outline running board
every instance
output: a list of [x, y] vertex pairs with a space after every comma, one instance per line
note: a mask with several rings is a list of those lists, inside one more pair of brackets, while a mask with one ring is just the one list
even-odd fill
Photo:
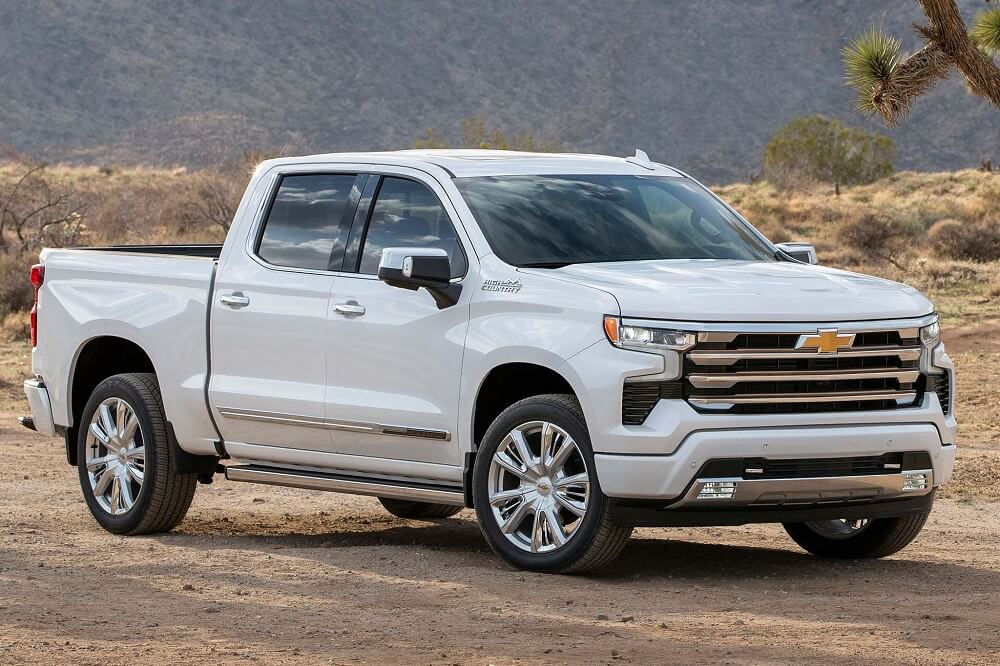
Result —
[[419, 483], [404, 483], [385, 480], [315, 472], [266, 467], [255, 465], [240, 465], [238, 466], [227, 466], [225, 475], [228, 480], [344, 493], [459, 506], [465, 506], [464, 492], [459, 488]]

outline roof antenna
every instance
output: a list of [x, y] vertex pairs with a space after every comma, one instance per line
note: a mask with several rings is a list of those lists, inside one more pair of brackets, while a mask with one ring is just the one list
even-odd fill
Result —
[[655, 170], [655, 165], [650, 160], [647, 154], [642, 149], [636, 149], [634, 156], [625, 158], [625, 160], [648, 170]]

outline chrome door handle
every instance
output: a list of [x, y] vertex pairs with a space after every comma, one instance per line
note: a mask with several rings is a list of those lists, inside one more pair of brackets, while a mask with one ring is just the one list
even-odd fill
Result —
[[365, 314], [366, 310], [364, 306], [354, 303], [339, 303], [334, 306], [334, 310], [339, 314], [344, 315], [354, 315], [359, 316]]
[[238, 293], [220, 296], [219, 301], [224, 305], [232, 307], [244, 307], [250, 305], [250, 298]]

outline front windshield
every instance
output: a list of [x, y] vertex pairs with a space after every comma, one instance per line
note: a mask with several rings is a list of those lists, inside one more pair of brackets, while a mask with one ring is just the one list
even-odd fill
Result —
[[556, 267], [577, 263], [670, 259], [719, 259], [765, 261], [774, 259], [774, 249], [701, 187], [685, 178], [623, 175], [548, 175], [455, 178], [455, 182], [474, 214], [494, 252], [507, 263], [521, 267]]

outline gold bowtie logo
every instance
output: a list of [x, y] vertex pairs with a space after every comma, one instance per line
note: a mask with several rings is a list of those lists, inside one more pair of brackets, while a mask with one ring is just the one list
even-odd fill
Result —
[[804, 335], [800, 336], [795, 346], [796, 349], [816, 349], [818, 353], [834, 353], [844, 348], [848, 348], [853, 345], [855, 338], [855, 334], [839, 334], [837, 329], [827, 329], [825, 330], [820, 330], [814, 335]]

